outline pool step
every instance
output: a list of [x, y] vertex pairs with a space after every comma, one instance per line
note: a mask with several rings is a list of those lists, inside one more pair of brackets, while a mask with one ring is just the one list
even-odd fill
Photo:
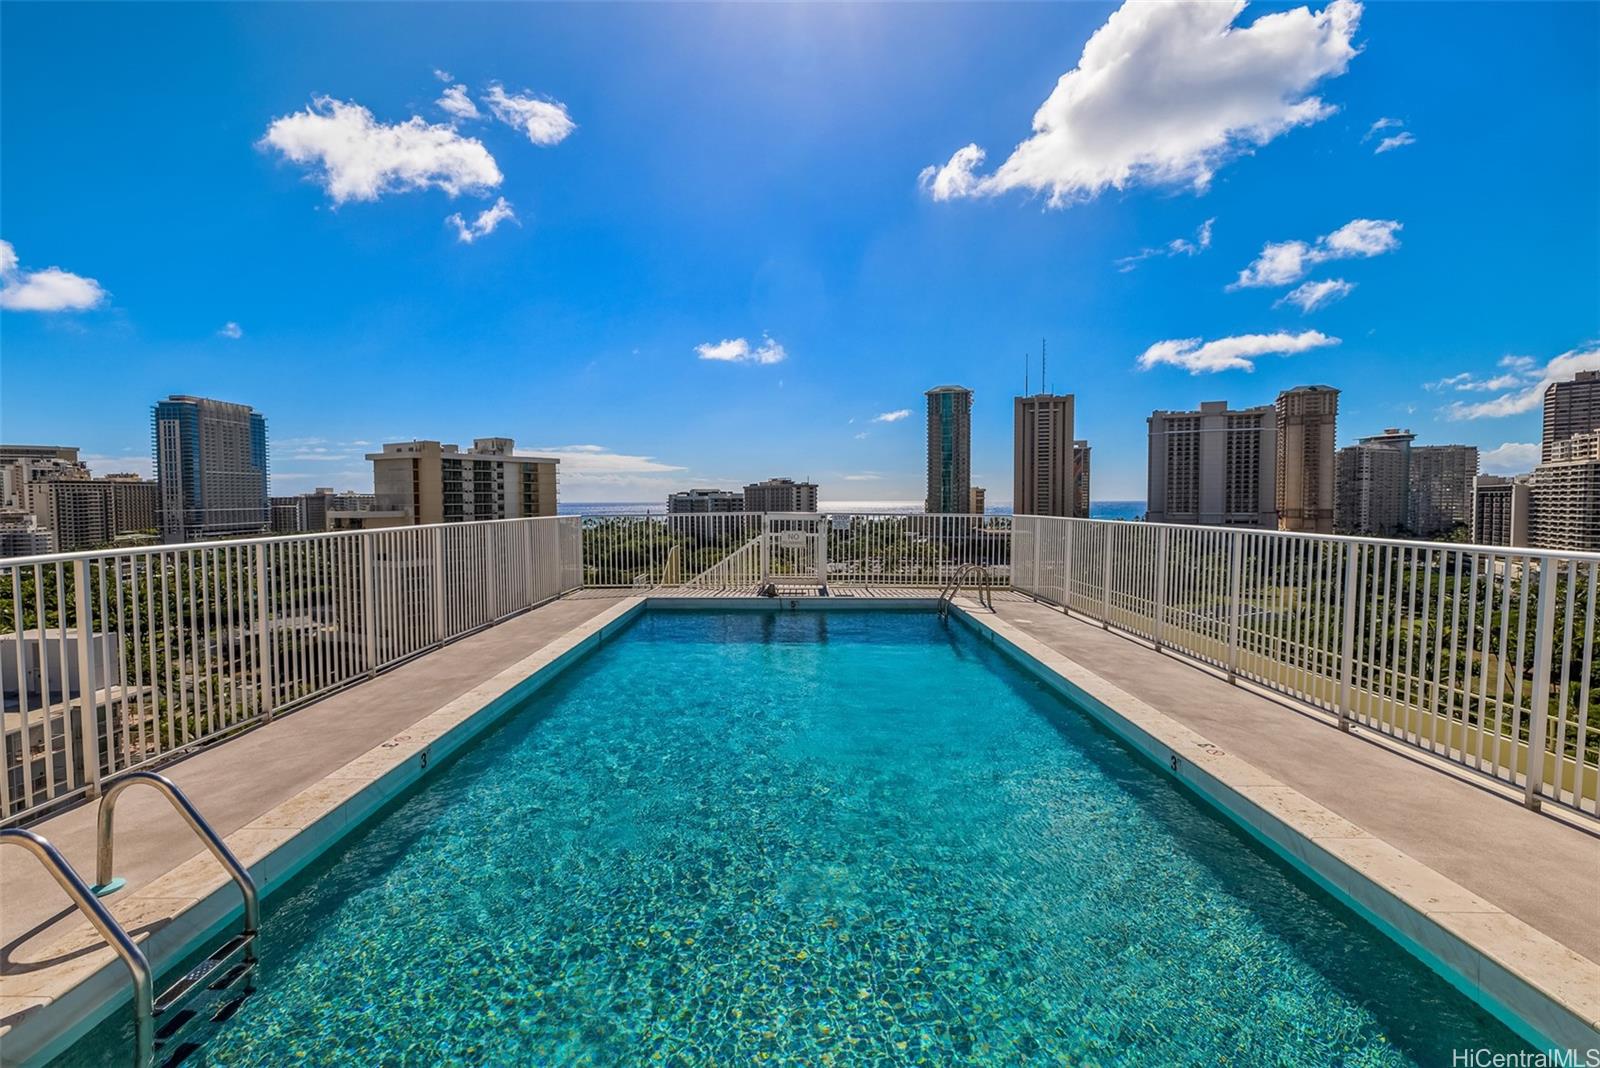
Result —
[[[252, 931], [234, 936], [168, 987], [154, 1001], [153, 1012], [157, 1025], [154, 1044], [157, 1051], [166, 1051], [192, 1025], [209, 1015], [196, 1001], [209, 992], [228, 991], [254, 972], [257, 963], [252, 951], [256, 936]], [[209, 1014], [210, 1019], [219, 1022], [235, 1014], [249, 990], [248, 986], [240, 995], [225, 1000]], [[176, 1047], [162, 1062], [167, 1065], [178, 1065], [193, 1052], [198, 1044], [186, 1041]]]

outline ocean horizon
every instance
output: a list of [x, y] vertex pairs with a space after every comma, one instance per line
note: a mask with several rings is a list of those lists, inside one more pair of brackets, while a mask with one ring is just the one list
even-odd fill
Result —
[[[666, 515], [665, 502], [576, 502], [564, 501], [558, 503], [558, 515]], [[824, 500], [819, 502], [819, 513], [866, 513], [923, 514], [923, 502], [898, 500]], [[1134, 520], [1142, 518], [1147, 508], [1144, 500], [1091, 500], [1090, 518]], [[986, 515], [1007, 516], [1013, 514], [1011, 505], [996, 505], [986, 509]]]

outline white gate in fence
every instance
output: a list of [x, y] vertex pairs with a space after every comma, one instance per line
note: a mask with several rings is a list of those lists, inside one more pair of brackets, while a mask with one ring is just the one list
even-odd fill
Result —
[[762, 564], [763, 584], [825, 586], [827, 582], [827, 567], [826, 518], [816, 513], [767, 513], [763, 520], [763, 550]]

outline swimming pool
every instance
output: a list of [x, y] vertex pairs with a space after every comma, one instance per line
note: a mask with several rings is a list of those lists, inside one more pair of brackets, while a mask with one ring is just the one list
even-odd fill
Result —
[[[259, 987], [188, 1063], [831, 1063], [1015, 1063], [1021, 1061], [1448, 1064], [1451, 1049], [1523, 1050], [1514, 1034], [1344, 907], [1300, 877], [964, 627], [928, 612], [644, 612], [621, 637], [581, 661], [267, 901]], [[62, 1064], [118, 1062], [129, 1032], [121, 1013], [69, 1052]]]

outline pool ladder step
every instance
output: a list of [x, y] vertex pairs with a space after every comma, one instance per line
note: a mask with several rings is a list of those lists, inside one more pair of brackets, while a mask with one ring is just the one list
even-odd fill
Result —
[[[157, 1048], [168, 1046], [203, 1014], [192, 1003], [203, 992], [226, 992], [254, 973], [260, 917], [258, 890], [251, 874], [177, 786], [161, 774], [138, 770], [109, 783], [101, 799], [97, 823], [97, 883], [91, 888], [51, 843], [35, 832], [21, 828], [0, 828], [0, 845], [19, 845], [32, 853], [127, 966], [133, 983], [135, 1024], [134, 1059], [137, 1068], [150, 1068]], [[157, 996], [153, 996], [152, 970], [143, 950], [99, 899], [124, 886], [123, 880], [113, 876], [113, 824], [116, 799], [129, 787], [143, 782], [164, 795], [230, 875], [241, 892], [244, 906], [242, 930]], [[224, 999], [209, 1017], [220, 1024], [233, 1015], [253, 988], [249, 982], [238, 996]], [[198, 1048], [198, 1043], [187, 1041], [178, 1046], [164, 1063], [175, 1066]]]

